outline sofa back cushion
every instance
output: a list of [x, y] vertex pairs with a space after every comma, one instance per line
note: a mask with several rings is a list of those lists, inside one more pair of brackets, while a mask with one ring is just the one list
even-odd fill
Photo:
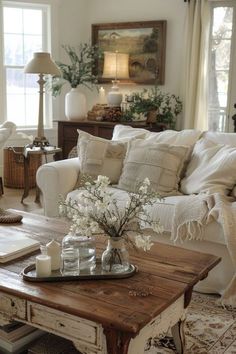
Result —
[[162, 143], [185, 146], [193, 146], [200, 137], [202, 133], [201, 131], [192, 129], [186, 129], [184, 130], [178, 131], [170, 130], [166, 130], [160, 133], [150, 132], [145, 136], [145, 140], [149, 141], [151, 143]]
[[128, 140], [132, 138], [145, 138], [145, 137], [149, 132], [149, 131], [142, 128], [134, 128], [130, 126], [118, 124], [114, 126], [112, 140], [128, 139]]
[[140, 128], [134, 128], [130, 126], [122, 125], [117, 125], [114, 127], [112, 140], [117, 140], [125, 138], [141, 138], [146, 140], [152, 143], [163, 143], [177, 145], [193, 146], [200, 137], [202, 133], [201, 131], [192, 129], [186, 129], [181, 131], [167, 130], [159, 132], [151, 132], [147, 130]]
[[108, 177], [112, 183], [118, 183], [121, 173], [127, 147], [127, 142], [117, 141], [112, 141], [98, 137], [92, 135], [83, 131], [78, 130], [79, 136], [77, 145], [78, 149], [78, 153], [81, 164], [81, 173], [89, 175], [95, 178], [99, 175], [104, 175]]
[[139, 184], [147, 177], [149, 178], [153, 190], [154, 190], [162, 196], [178, 194], [178, 186], [181, 172], [185, 161], [188, 157], [189, 153], [189, 147], [187, 146], [153, 143], [149, 143], [148, 141], [141, 139], [136, 139], [129, 142], [122, 172], [119, 182], [118, 187], [130, 192], [134, 192]]
[[[219, 144], [204, 137], [197, 142], [194, 148], [189, 164], [188, 164], [185, 177], [181, 180], [181, 186], [180, 190], [185, 194], [200, 193], [200, 192], [211, 193], [218, 192], [228, 194], [233, 188], [236, 182], [236, 148], [225, 144]], [[211, 136], [211, 133], [206, 135]]]
[[[221, 133], [209, 131], [203, 133], [203, 137], [215, 142], [218, 143], [231, 146], [234, 147], [236, 147], [236, 134], [234, 133]], [[232, 196], [236, 197], [236, 187], [235, 185], [232, 191]]]
[[236, 147], [236, 134], [234, 133], [222, 133], [210, 131], [207, 131], [202, 134], [202, 138], [209, 140], [218, 144], [222, 144], [231, 146], [232, 147]]

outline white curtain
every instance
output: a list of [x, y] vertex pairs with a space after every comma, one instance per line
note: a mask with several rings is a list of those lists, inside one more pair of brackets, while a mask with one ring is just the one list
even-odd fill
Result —
[[191, 0], [188, 4], [186, 27], [186, 41], [185, 45], [186, 51], [184, 60], [183, 93], [184, 108], [182, 129], [188, 129], [193, 128], [203, 130], [208, 130], [207, 107], [207, 97], [208, 75], [208, 58], [209, 40], [210, 18], [210, 9], [209, 0]]

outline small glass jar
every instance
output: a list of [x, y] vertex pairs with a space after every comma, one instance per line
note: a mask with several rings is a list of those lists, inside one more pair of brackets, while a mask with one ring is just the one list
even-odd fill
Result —
[[130, 265], [129, 260], [129, 254], [126, 248], [124, 240], [120, 237], [116, 237], [118, 238], [113, 237], [108, 240], [108, 244], [106, 250], [103, 252], [101, 260], [102, 264], [102, 269], [107, 272], [120, 273], [124, 272], [128, 270]]
[[79, 267], [80, 271], [90, 271], [90, 272], [94, 270], [96, 266], [96, 248], [95, 241], [94, 237], [81, 236], [81, 235], [69, 233], [69, 234], [64, 237], [62, 241], [62, 251], [63, 249], [72, 248], [78, 250], [79, 258]]
[[62, 249], [61, 256], [61, 273], [64, 275], [78, 275], [79, 273], [79, 255], [78, 250], [71, 247], [70, 249], [69, 247], [67, 248]]

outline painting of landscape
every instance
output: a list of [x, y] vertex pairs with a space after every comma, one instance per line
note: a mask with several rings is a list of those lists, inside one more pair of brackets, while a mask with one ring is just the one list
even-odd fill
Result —
[[[166, 28], [166, 21], [148, 21], [144, 22], [136, 22], [109, 24], [100, 24], [92, 25], [92, 34], [93, 44], [97, 44], [102, 53], [105, 51], [114, 52], [125, 53], [129, 54], [129, 71], [130, 81], [141, 84], [164, 84], [165, 54]], [[96, 73], [98, 76], [99, 82], [107, 82], [103, 77], [102, 79], [103, 67], [103, 56], [97, 61]]]

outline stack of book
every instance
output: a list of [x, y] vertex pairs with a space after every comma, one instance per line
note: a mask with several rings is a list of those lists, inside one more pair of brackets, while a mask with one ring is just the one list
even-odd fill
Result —
[[28, 325], [14, 321], [8, 325], [0, 326], [0, 353], [8, 354], [11, 353], [17, 354], [20, 353], [27, 348], [32, 341], [46, 333], [29, 325]]
[[18, 231], [15, 235], [11, 229], [12, 228], [4, 228], [4, 234], [0, 234], [0, 263], [4, 263], [10, 261], [39, 249], [40, 247], [40, 242], [37, 241], [31, 238], [26, 236], [25, 233], [21, 232]]

